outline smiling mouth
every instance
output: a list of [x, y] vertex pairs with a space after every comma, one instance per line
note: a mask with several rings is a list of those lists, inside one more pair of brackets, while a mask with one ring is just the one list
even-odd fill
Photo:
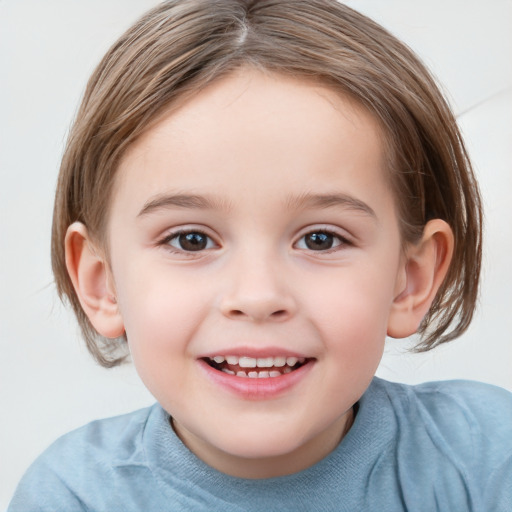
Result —
[[254, 358], [244, 356], [240, 357], [236, 356], [219, 356], [209, 357], [203, 359], [207, 364], [216, 370], [234, 376], [245, 378], [273, 378], [288, 374], [307, 364], [312, 359], [300, 357], [287, 357], [283, 356], [275, 357]]

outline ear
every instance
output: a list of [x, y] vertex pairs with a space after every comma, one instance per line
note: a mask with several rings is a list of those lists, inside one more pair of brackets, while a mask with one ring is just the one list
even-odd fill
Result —
[[82, 223], [76, 222], [68, 227], [65, 239], [65, 250], [67, 270], [81, 305], [91, 323], [98, 333], [107, 338], [116, 338], [124, 334], [124, 326], [117, 302], [111, 274], [107, 261], [97, 249], [90, 238], [86, 227]]
[[448, 271], [453, 254], [454, 242], [453, 232], [450, 227], [445, 221], [438, 219], [433, 219], [426, 224], [421, 240], [416, 244], [412, 244], [407, 248], [400, 278], [400, 287], [393, 302], [388, 322], [388, 335], [395, 338], [403, 338], [414, 334], [418, 329], [421, 322], [428, 311]]

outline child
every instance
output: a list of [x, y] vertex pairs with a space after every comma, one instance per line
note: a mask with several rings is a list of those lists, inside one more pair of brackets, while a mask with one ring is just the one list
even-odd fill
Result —
[[409, 50], [374, 22], [333, 0], [255, 1], [231, 0], [174, 0], [149, 12], [112, 47], [90, 80], [63, 159], [55, 203], [52, 252], [58, 291], [72, 303], [91, 353], [103, 367], [122, 363], [129, 351], [140, 376], [159, 403], [150, 408], [88, 425], [58, 440], [29, 468], [11, 503], [9, 511], [46, 510], [245, 510], [511, 511], [512, 507], [512, 397], [500, 389], [470, 382], [443, 382], [411, 387], [374, 378], [387, 334], [397, 338], [422, 333], [419, 349], [426, 350], [458, 337], [470, 324], [476, 302], [481, 256], [481, 210], [478, 188], [453, 116], [427, 71]]

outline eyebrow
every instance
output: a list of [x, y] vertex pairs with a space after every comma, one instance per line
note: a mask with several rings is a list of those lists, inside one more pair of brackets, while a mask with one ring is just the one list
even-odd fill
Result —
[[290, 209], [300, 209], [342, 207], [343, 208], [360, 212], [372, 217], [376, 220], [377, 216], [373, 209], [365, 202], [350, 195], [343, 193], [317, 194], [308, 193], [297, 196], [288, 198], [287, 205]]
[[210, 209], [225, 210], [229, 209], [229, 205], [227, 203], [208, 196], [189, 194], [184, 194], [178, 193], [176, 194], [167, 194], [159, 195], [147, 201], [137, 216], [140, 217], [162, 209], [180, 208], [189, 209], [200, 209], [205, 210]]
[[[159, 195], [147, 201], [137, 216], [141, 217], [159, 210], [176, 208], [210, 210], [229, 210], [229, 204], [225, 201], [220, 200], [216, 198], [201, 195], [176, 193]], [[320, 194], [307, 193], [297, 196], [290, 196], [286, 202], [287, 209], [305, 209], [340, 207], [361, 212], [376, 219], [377, 217], [373, 209], [366, 203], [350, 195], [342, 193]]]

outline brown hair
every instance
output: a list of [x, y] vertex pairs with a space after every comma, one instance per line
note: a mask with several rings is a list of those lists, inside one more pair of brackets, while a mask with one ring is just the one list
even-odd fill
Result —
[[459, 336], [470, 324], [476, 304], [481, 260], [481, 203], [477, 185], [462, 139], [451, 111], [431, 76], [411, 50], [375, 22], [334, 0], [170, 0], [149, 11], [113, 45], [92, 75], [70, 134], [62, 161], [55, 201], [52, 237], [52, 264], [59, 295], [69, 300], [77, 316], [90, 351], [100, 364], [111, 367], [122, 361], [127, 352], [124, 340], [106, 340], [98, 335], [82, 310], [66, 270], [64, 240], [67, 227], [76, 220], [84, 223], [92, 236], [103, 243], [113, 181], [120, 158], [137, 137], [155, 123], [177, 100], [199, 91], [214, 80], [244, 65], [301, 78], [318, 80], [354, 98], [379, 120], [387, 141], [390, 173], [400, 216], [403, 241], [408, 242], [418, 240], [427, 221], [434, 218], [446, 220], [454, 231], [455, 245], [453, 260], [447, 276], [419, 330], [423, 336], [417, 348], [426, 350]]

